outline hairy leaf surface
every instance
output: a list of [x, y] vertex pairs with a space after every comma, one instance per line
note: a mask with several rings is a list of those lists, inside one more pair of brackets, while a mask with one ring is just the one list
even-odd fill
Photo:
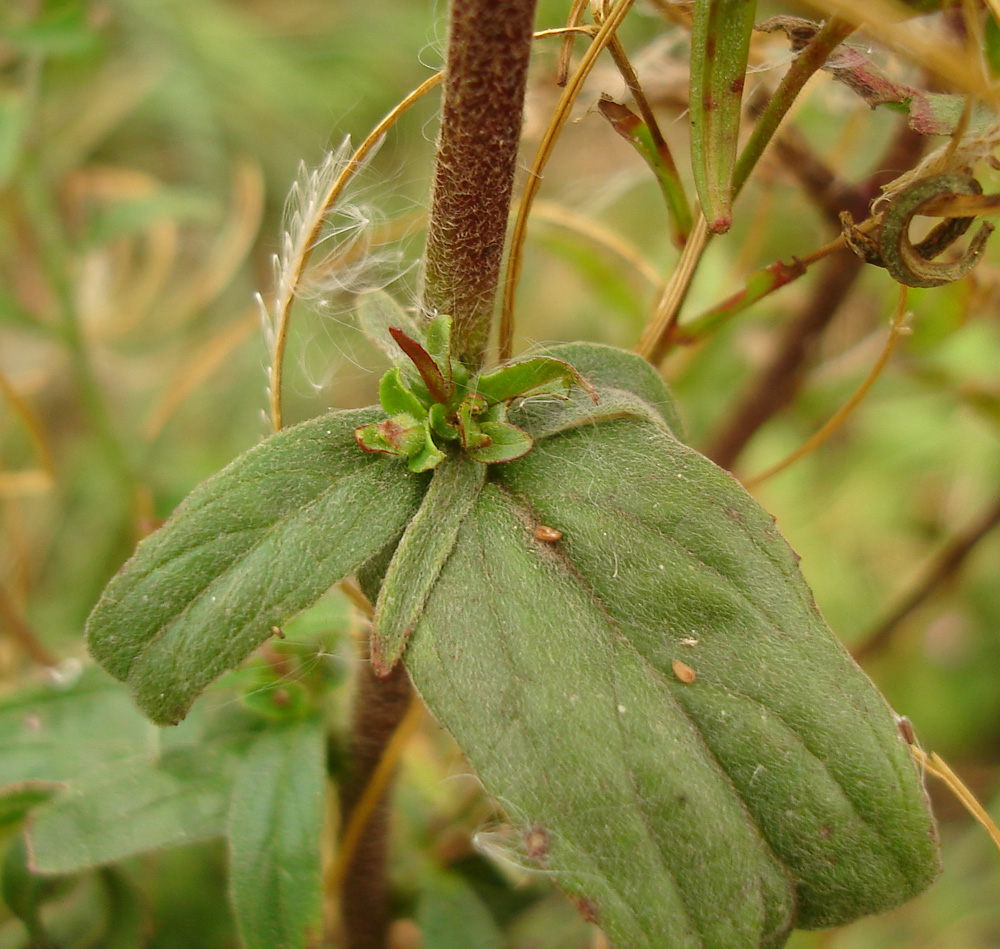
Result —
[[90, 652], [112, 674], [126, 683], [143, 711], [158, 723], [174, 723], [184, 716], [195, 697], [221, 673], [236, 666], [288, 618], [317, 601], [326, 590], [395, 541], [416, 509], [427, 479], [409, 474], [393, 460], [359, 451], [353, 430], [380, 417], [376, 409], [332, 413], [283, 431], [245, 453], [192, 492], [166, 524], [139, 545], [135, 555], [109, 583], [87, 623]]
[[[887, 704], [822, 621], [791, 551], [768, 516], [730, 476], [672, 436], [662, 423], [632, 415], [546, 431], [535, 428], [536, 448], [521, 460], [493, 467], [429, 596], [406, 653], [406, 663], [424, 700], [456, 739], [521, 833], [523, 858], [550, 873], [622, 948], [783, 946], [790, 928], [834, 925], [899, 904], [924, 888], [937, 873], [936, 842], [920, 779]], [[555, 544], [534, 537], [539, 523], [563, 532]]]

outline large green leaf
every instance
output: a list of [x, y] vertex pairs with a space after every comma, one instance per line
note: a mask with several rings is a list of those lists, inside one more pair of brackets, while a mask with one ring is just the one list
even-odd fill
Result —
[[[792, 926], [827, 927], [896, 905], [923, 889], [937, 873], [936, 841], [921, 782], [889, 707], [824, 624], [790, 550], [769, 517], [729, 475], [674, 438], [662, 423], [632, 415], [533, 434], [540, 442], [521, 460], [493, 467], [426, 602], [404, 658], [421, 696], [469, 757], [487, 788], [521, 831], [523, 858], [549, 872], [621, 948], [782, 946]], [[539, 523], [562, 531], [558, 542], [535, 539]]]
[[333, 413], [283, 431], [250, 450], [194, 490], [165, 525], [139, 545], [135, 555], [109, 583], [88, 621], [87, 632], [90, 652], [111, 674], [125, 682], [146, 714], [159, 723], [174, 723], [184, 716], [196, 696], [221, 673], [239, 664], [286, 619], [317, 601], [326, 590], [394, 542], [416, 509], [427, 479], [409, 473], [393, 459], [359, 451], [353, 429], [380, 418], [379, 411], [368, 409]]
[[323, 722], [317, 718], [267, 730], [253, 744], [237, 775], [228, 818], [231, 893], [233, 905], [245, 949], [292, 949], [311, 945], [322, 926], [322, 882], [320, 849], [324, 812], [325, 758]]

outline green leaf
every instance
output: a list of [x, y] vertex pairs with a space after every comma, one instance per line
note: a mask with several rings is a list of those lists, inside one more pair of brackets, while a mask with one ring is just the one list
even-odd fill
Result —
[[419, 903], [416, 920], [422, 936], [422, 944], [434, 949], [503, 949], [505, 941], [488, 909], [472, 888], [459, 875], [452, 873], [432, 873]]
[[194, 490], [163, 527], [140, 544], [134, 556], [109, 583], [86, 625], [91, 654], [113, 675], [125, 682], [143, 711], [158, 723], [174, 723], [184, 716], [196, 696], [223, 672], [238, 665], [285, 620], [318, 600], [333, 584], [394, 543], [417, 508], [425, 484], [396, 461], [358, 451], [353, 430], [378, 418], [379, 410], [368, 409], [327, 415], [283, 431], [252, 449]]
[[732, 222], [733, 177], [740, 125], [743, 92], [751, 37], [757, 0], [697, 0], [693, 8], [690, 105], [692, 168], [700, 201], [711, 233], [727, 232]]
[[[791, 551], [768, 516], [730, 476], [649, 420], [626, 417], [560, 431], [518, 462], [495, 466], [459, 532], [410, 640], [405, 663], [423, 699], [469, 757], [489, 793], [497, 798], [522, 836], [524, 854], [569, 893], [621, 948], [783, 946], [791, 926], [832, 926], [900, 904], [927, 886], [938, 871], [935, 837], [921, 781], [889, 707], [822, 621]], [[539, 523], [562, 532], [556, 543], [535, 539]]]
[[27, 830], [33, 870], [43, 873], [69, 873], [106, 864], [139, 853], [218, 836], [223, 833], [234, 755], [225, 751], [193, 746], [168, 748], [157, 761], [144, 757], [115, 763], [78, 781], [36, 811]]
[[[422, 418], [403, 413], [395, 415], [376, 424], [372, 423], [360, 426], [354, 432], [355, 440], [361, 449], [368, 452], [387, 454], [398, 457], [411, 458], [423, 452], [430, 431]], [[421, 407], [421, 416], [425, 415]]]
[[496, 370], [478, 376], [475, 382], [475, 391], [490, 403], [508, 402], [515, 397], [539, 390], [564, 396], [576, 385], [589, 391], [589, 385], [573, 365], [550, 356], [537, 356], [507, 364]]
[[23, 156], [30, 119], [30, 109], [27, 95], [21, 90], [6, 88], [0, 90], [0, 186], [7, 186], [16, 173]]
[[29, 865], [28, 849], [23, 835], [18, 835], [9, 845], [2, 864], [2, 893], [4, 902], [12, 913], [23, 922], [34, 946], [47, 946], [51, 944], [41, 917], [42, 904], [53, 898], [58, 881], [33, 873]]
[[449, 554], [462, 521], [471, 508], [485, 479], [486, 466], [474, 462], [464, 453], [455, 453], [437, 468], [417, 514], [410, 522], [393, 556], [381, 587], [376, 605], [371, 638], [371, 660], [377, 673], [384, 676], [392, 670], [402, 655], [411, 632], [423, 609], [426, 598]]
[[32, 808], [48, 800], [60, 789], [60, 785], [54, 782], [28, 781], [6, 787], [0, 794], [0, 834], [20, 825]]
[[269, 729], [257, 739], [237, 773], [228, 819], [232, 903], [245, 949], [305, 949], [322, 930], [322, 880], [320, 846], [323, 826], [325, 773], [324, 731], [322, 719], [316, 718], [290, 726]]
[[101, 949], [142, 949], [147, 946], [152, 923], [147, 895], [124, 873], [114, 868], [106, 868], [101, 873], [100, 877], [108, 902], [107, 929], [102, 938]]
[[133, 757], [147, 750], [151, 728], [148, 722], [136, 709], [122, 686], [95, 667], [84, 670], [78, 681], [68, 688], [46, 685], [15, 692], [0, 699], [0, 787], [29, 782], [66, 782], [99, 769], [112, 762]]
[[530, 435], [520, 427], [504, 421], [483, 421], [479, 426], [481, 432], [489, 439], [486, 444], [467, 449], [469, 456], [481, 464], [493, 464], [507, 462], [522, 457], [532, 449], [534, 442]]
[[425, 330], [426, 348], [432, 359], [441, 372], [446, 391], [453, 391], [454, 381], [451, 342], [452, 318], [446, 314], [440, 314], [432, 319], [427, 325]]
[[423, 428], [423, 443], [421, 449], [410, 456], [407, 467], [411, 472], [422, 473], [435, 469], [446, 457], [443, 451], [438, 448], [433, 439], [430, 428], [429, 421], [425, 420]]
[[513, 414], [518, 425], [523, 427], [538, 441], [568, 429], [591, 424], [598, 419], [633, 417], [648, 419], [680, 436], [683, 429], [671, 396], [657, 371], [644, 359], [636, 354], [603, 344], [587, 343], [560, 344], [547, 351], [553, 356], [573, 365], [588, 381], [599, 396], [596, 404], [588, 391], [573, 389], [565, 400], [527, 398], [514, 404]]
[[426, 410], [420, 401], [405, 384], [402, 377], [402, 370], [398, 367], [394, 367], [385, 373], [380, 381], [379, 390], [379, 401], [386, 413], [390, 415], [406, 414], [416, 418], [421, 418], [426, 414]]

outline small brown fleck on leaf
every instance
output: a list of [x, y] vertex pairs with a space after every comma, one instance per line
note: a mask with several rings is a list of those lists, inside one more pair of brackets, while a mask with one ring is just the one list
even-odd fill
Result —
[[549, 835], [545, 829], [538, 825], [534, 825], [526, 831], [524, 841], [526, 854], [530, 859], [538, 861], [544, 859], [547, 855], [551, 847]]
[[598, 923], [598, 915], [597, 906], [590, 900], [585, 897], [571, 895], [571, 899], [576, 906], [582, 918], [589, 923]]
[[911, 721], [905, 716], [897, 717], [897, 727], [901, 737], [905, 740], [908, 745], [914, 745], [916, 741], [915, 735]]
[[554, 528], [544, 525], [538, 525], [534, 532], [535, 539], [547, 543], [554, 543], [558, 541], [563, 537], [562, 532]]
[[689, 684], [695, 681], [696, 677], [696, 672], [684, 662], [674, 659], [671, 664], [674, 674], [678, 680], [685, 684]]

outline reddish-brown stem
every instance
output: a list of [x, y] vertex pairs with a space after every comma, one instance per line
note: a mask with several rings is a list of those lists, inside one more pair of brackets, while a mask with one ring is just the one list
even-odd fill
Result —
[[[414, 697], [405, 668], [400, 664], [385, 679], [379, 679], [366, 661], [359, 673], [350, 750], [351, 762], [349, 776], [340, 785], [340, 802], [343, 828], [364, 794], [393, 735]], [[388, 790], [375, 806], [344, 873], [341, 895], [343, 924], [347, 949], [384, 949], [388, 927], [388, 886], [386, 877], [388, 798]]]
[[505, 238], [522, 121], [523, 104], [534, 19], [535, 0], [454, 0], [452, 6], [441, 129], [439, 134], [425, 262], [423, 306], [427, 314], [449, 313], [453, 320], [453, 353], [473, 366], [482, 362], [489, 336]]
[[960, 568], [977, 544], [1000, 524], [1000, 498], [996, 498], [974, 523], [951, 539], [923, 572], [913, 587], [900, 601], [896, 607], [875, 626], [851, 652], [857, 660], [867, 659], [886, 648], [904, 621], [937, 590], [958, 572]]
[[[444, 94], [428, 228], [422, 305], [426, 314], [447, 313], [453, 318], [452, 352], [471, 366], [482, 362], [490, 332], [517, 157], [536, 0], [452, 0]], [[367, 662], [360, 671], [351, 744], [351, 771], [340, 790], [342, 826], [350, 826], [350, 816], [360, 804], [414, 696], [405, 669], [401, 665], [381, 680]], [[387, 833], [387, 790], [374, 808], [345, 866], [341, 893], [343, 926], [348, 949], [384, 949], [388, 930]]]

